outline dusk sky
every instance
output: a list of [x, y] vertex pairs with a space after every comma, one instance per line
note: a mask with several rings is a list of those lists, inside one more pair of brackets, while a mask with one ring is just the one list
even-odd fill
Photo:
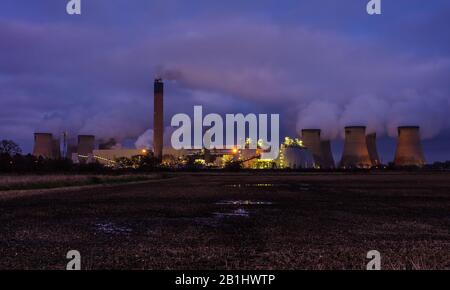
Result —
[[367, 0], [277, 0], [230, 0], [226, 1], [192, 0], [82, 0], [82, 16], [70, 16], [65, 13], [66, 0], [2, 0], [0, 6], [0, 139], [13, 139], [27, 152], [31, 151], [34, 131], [57, 133], [67, 130], [74, 136], [79, 133], [95, 135], [99, 138], [115, 137], [121, 140], [134, 140], [153, 125], [153, 78], [159, 74], [166, 79], [166, 126], [170, 125], [172, 114], [191, 113], [194, 105], [203, 105], [205, 112], [228, 113], [280, 113], [282, 135], [296, 136], [301, 128], [321, 128], [325, 137], [335, 139], [334, 148], [336, 160], [340, 156], [343, 128], [347, 125], [367, 125], [369, 130], [383, 136], [379, 143], [384, 163], [391, 160], [395, 150], [396, 127], [400, 125], [421, 125], [427, 161], [450, 160], [450, 27], [450, 0], [383, 0], [382, 16], [369, 16], [366, 11]]

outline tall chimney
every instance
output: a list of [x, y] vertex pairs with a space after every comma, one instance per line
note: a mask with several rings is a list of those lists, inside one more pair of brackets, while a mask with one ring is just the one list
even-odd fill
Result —
[[369, 154], [371, 161], [373, 166], [377, 166], [381, 164], [381, 160], [378, 153], [376, 141], [376, 137], [377, 137], [376, 133], [371, 133], [373, 134], [368, 134], [366, 137], [366, 141]]
[[154, 133], [153, 142], [154, 155], [157, 160], [162, 160], [163, 150], [164, 126], [164, 84], [162, 79], [155, 79], [154, 86]]
[[33, 156], [38, 157], [42, 157], [51, 159], [55, 157], [53, 156], [54, 150], [54, 143], [52, 134], [48, 133], [35, 133], [34, 137], [34, 141]]
[[95, 136], [89, 135], [79, 135], [78, 138], [78, 145], [77, 152], [79, 155], [86, 156], [92, 155], [95, 148]]
[[362, 126], [351, 126], [345, 128], [345, 139], [344, 150], [341, 162], [339, 167], [346, 168], [370, 168], [372, 165], [369, 154], [366, 142], [366, 127]]
[[310, 150], [313, 155], [316, 166], [322, 167], [323, 163], [322, 152], [321, 143], [320, 139], [321, 131], [320, 129], [303, 129], [302, 132], [302, 139], [304, 146], [305, 146]]
[[416, 126], [404, 126], [398, 128], [398, 141], [394, 163], [397, 166], [414, 166], [423, 167], [426, 163], [422, 148], [420, 133], [420, 127]]
[[322, 141], [321, 141], [322, 161], [322, 165], [321, 167], [325, 169], [334, 169], [335, 167], [335, 162], [332, 154], [331, 147], [331, 142], [328, 140], [324, 140]]

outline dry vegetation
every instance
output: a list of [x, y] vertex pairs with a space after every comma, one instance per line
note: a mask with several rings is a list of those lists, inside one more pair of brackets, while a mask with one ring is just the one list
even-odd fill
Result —
[[80, 250], [84, 269], [364, 269], [367, 262], [366, 255], [369, 250], [376, 249], [382, 253], [382, 268], [387, 269], [450, 269], [450, 179], [448, 174], [328, 175], [311, 174], [305, 175], [290, 174], [272, 175], [229, 174], [183, 174], [172, 178], [146, 184], [118, 185], [112, 188], [79, 190], [63, 193], [57, 192], [41, 195], [0, 201], [0, 269], [65, 269], [65, 254], [72, 249]]
[[123, 175], [97, 175], [93, 174], [87, 175], [75, 175], [71, 174], [63, 175], [58, 175], [0, 175], [0, 191], [18, 190], [39, 189], [53, 188], [77, 186], [100, 184], [110, 184], [139, 181], [143, 181], [151, 179], [155, 179], [158, 175], [145, 174], [139, 175], [135, 174]]

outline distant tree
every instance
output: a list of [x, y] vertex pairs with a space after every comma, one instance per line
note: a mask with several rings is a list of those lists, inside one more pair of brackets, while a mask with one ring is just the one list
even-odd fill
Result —
[[115, 160], [115, 167], [118, 169], [126, 169], [133, 168], [134, 164], [135, 166], [135, 162], [132, 158], [120, 157]]
[[10, 140], [4, 140], [0, 141], [0, 154], [5, 154], [11, 156], [22, 154], [22, 151], [20, 147], [14, 142]]

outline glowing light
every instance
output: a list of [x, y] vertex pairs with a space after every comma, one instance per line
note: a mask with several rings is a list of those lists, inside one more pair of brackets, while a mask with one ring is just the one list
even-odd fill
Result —
[[233, 148], [232, 151], [233, 154], [237, 154], [238, 153], [238, 149], [237, 148]]

